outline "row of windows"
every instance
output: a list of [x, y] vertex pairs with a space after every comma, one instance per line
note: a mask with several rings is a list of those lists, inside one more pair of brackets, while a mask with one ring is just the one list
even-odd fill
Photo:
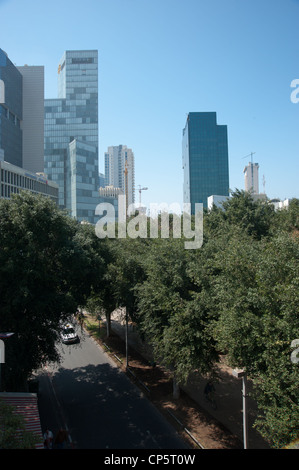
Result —
[[1, 105], [0, 107], [2, 112], [1, 113], [2, 115], [16, 126], [19, 128], [20, 128], [20, 119], [13, 113], [7, 108]]
[[54, 198], [58, 197], [57, 196], [57, 189], [51, 186], [47, 185], [31, 180], [31, 182], [36, 184], [30, 185], [31, 187], [16, 186], [3, 183], [1, 185], [1, 197], [8, 198], [10, 198], [12, 194], [18, 194], [20, 191], [25, 190], [29, 190], [32, 192], [40, 194], [48, 195]]
[[72, 119], [76, 118], [89, 117], [94, 119], [98, 119], [97, 107], [83, 106], [79, 106], [72, 110], [70, 111], [72, 112], [60, 112], [46, 113], [45, 116], [45, 122], [49, 123], [48, 119]]
[[94, 121], [91, 117], [79, 117], [73, 116], [75, 117], [69, 117], [69, 115], [66, 119], [66, 117], [62, 117], [52, 118], [54, 119], [47, 118], [44, 120], [45, 126], [49, 126], [58, 125], [79, 124], [91, 124], [95, 126], [96, 126], [97, 122], [91, 122]]
[[74, 135], [72, 140], [76, 139], [81, 140], [82, 136], [93, 136], [97, 137], [97, 130], [98, 128], [97, 123], [83, 123], [81, 124], [74, 124], [56, 125], [58, 126], [52, 125], [48, 125], [44, 127], [44, 133], [46, 137], [66, 137], [67, 132], [69, 136]]
[[1, 169], [1, 183], [10, 187], [11, 186], [21, 189], [27, 189], [39, 192], [50, 194], [51, 192], [55, 193], [56, 189], [51, 186], [49, 186], [46, 182], [42, 182], [16, 173], [14, 173], [8, 170]]
[[72, 58], [71, 63], [74, 64], [87, 64], [94, 63], [94, 58], [90, 57], [75, 57], [77, 58]]

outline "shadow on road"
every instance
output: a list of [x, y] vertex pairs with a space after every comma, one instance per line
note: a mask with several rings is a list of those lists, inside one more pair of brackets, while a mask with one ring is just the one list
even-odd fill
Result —
[[[66, 423], [75, 448], [111, 449], [127, 449], [186, 448], [185, 444], [179, 439], [175, 431], [164, 419], [153, 406], [120, 370], [107, 363], [95, 365], [88, 365], [72, 369], [68, 369], [61, 366], [55, 370], [50, 379], [57, 406], [61, 411], [63, 419]], [[45, 397], [41, 388], [40, 408], [42, 425], [46, 427], [47, 413], [46, 408], [49, 403], [45, 389]]]

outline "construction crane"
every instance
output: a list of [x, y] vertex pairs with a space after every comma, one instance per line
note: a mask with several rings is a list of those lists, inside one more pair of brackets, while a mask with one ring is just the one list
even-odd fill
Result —
[[242, 159], [247, 158], [250, 156], [251, 158], [251, 163], [253, 166], [253, 154], [257, 153], [255, 152], [251, 152], [251, 153], [243, 157], [242, 158]]
[[125, 182], [125, 188], [126, 206], [126, 218], [128, 215], [128, 162], [126, 158], [125, 162], [124, 179], [125, 179], [124, 184]]
[[141, 185], [139, 185], [139, 190], [138, 188], [139, 194], [139, 206], [141, 206], [141, 191], [146, 190], [148, 190], [148, 187], [141, 187]]

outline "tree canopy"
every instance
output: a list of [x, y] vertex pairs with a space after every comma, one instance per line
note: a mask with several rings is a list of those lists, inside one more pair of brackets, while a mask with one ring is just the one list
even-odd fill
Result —
[[67, 320], [85, 300], [89, 296], [92, 283], [100, 280], [101, 266], [101, 256], [98, 247], [99, 241], [90, 227], [80, 225], [60, 210], [50, 199], [25, 192], [9, 200], [0, 199], [0, 290], [1, 296], [0, 327], [1, 331], [9, 331], [15, 333], [6, 343], [6, 362], [3, 368], [2, 381], [11, 392], [24, 384], [31, 372], [47, 361], [55, 361], [59, 359], [56, 346], [61, 322]]
[[20, 386], [32, 371], [45, 362], [59, 360], [56, 346], [60, 322], [76, 311], [77, 307], [87, 305], [105, 315], [109, 324], [111, 311], [124, 306], [144, 338], [152, 345], [155, 360], [167, 366], [177, 381], [184, 382], [195, 369], [204, 375], [212, 374], [221, 353], [232, 367], [244, 368], [254, 387], [254, 395], [259, 408], [259, 414], [255, 425], [263, 437], [274, 447], [283, 447], [298, 438], [299, 398], [298, 361], [291, 361], [292, 342], [299, 338], [299, 200], [292, 200], [288, 209], [276, 211], [268, 201], [255, 200], [250, 194], [236, 190], [222, 207], [205, 212], [203, 220], [203, 245], [197, 249], [185, 249], [184, 239], [174, 238], [171, 230], [168, 238], [97, 238], [94, 227], [87, 224], [79, 224], [57, 208], [50, 200], [25, 193], [16, 196], [10, 201], [0, 200], [0, 289], [1, 295], [0, 330], [16, 333], [7, 342], [5, 372], [6, 385], [12, 390]]

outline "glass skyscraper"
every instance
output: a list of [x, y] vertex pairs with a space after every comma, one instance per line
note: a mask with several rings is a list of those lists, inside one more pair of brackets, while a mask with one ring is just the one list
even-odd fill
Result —
[[227, 135], [227, 125], [217, 125], [216, 112], [190, 112], [188, 115], [186, 125], [183, 131], [182, 148], [184, 179], [184, 192], [183, 199], [184, 203], [191, 203], [191, 213], [194, 214], [195, 203], [202, 203], [204, 208], [207, 208], [207, 198], [212, 195], [229, 196], [229, 190], [228, 146]]
[[95, 208], [99, 201], [98, 187], [99, 183], [98, 160], [98, 53], [96, 49], [80, 51], [65, 51], [58, 67], [58, 99], [45, 99], [45, 126], [44, 137], [45, 171], [48, 177], [59, 185], [59, 207], [68, 209], [69, 213], [80, 221], [84, 220], [95, 224]]
[[21, 131], [23, 90], [22, 89], [22, 75], [10, 60], [5, 52], [0, 48], [0, 78], [4, 93], [4, 102], [0, 104], [0, 157], [7, 162], [19, 167], [22, 167], [22, 129]]
[[4, 51], [0, 49], [0, 87], [2, 94], [0, 91], [0, 159], [16, 166], [27, 170], [34, 173], [44, 171], [44, 66], [24, 66], [18, 67], [13, 64]]

